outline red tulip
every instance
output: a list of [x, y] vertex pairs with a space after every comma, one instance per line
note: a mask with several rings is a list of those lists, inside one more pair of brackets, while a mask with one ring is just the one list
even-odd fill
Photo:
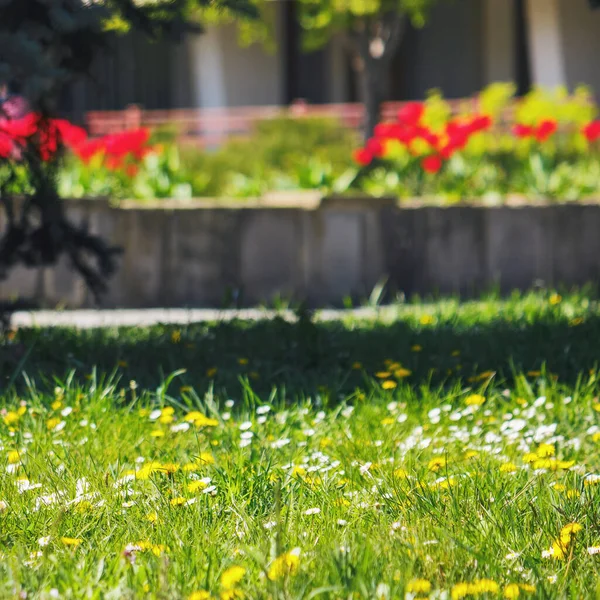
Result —
[[515, 136], [524, 139], [533, 136], [535, 132], [534, 128], [530, 126], [522, 124], [516, 124], [513, 128], [513, 132]]
[[383, 143], [380, 139], [372, 138], [367, 141], [366, 147], [367, 151], [371, 154], [372, 157], [378, 157], [378, 158], [382, 156], [384, 152], [384, 147]]
[[104, 142], [103, 138], [97, 138], [88, 140], [81, 144], [77, 146], [73, 149], [75, 153], [83, 163], [88, 164], [91, 159], [99, 153], [104, 151]]
[[545, 120], [540, 124], [535, 132], [535, 136], [538, 142], [543, 142], [550, 138], [557, 130], [558, 126], [556, 120]]
[[23, 140], [32, 136], [37, 132], [40, 120], [40, 116], [33, 113], [29, 113], [23, 117], [12, 119], [0, 119], [0, 129], [14, 139], [19, 139]]
[[4, 133], [0, 131], [0, 158], [6, 159], [11, 157], [14, 147], [14, 142], [11, 137]]
[[87, 133], [83, 128], [73, 125], [69, 121], [61, 119], [57, 119], [53, 121], [59, 133], [64, 144], [72, 148], [76, 147], [84, 143], [87, 139]]
[[490, 128], [493, 124], [492, 118], [488, 115], [476, 115], [473, 119], [470, 124], [470, 129], [473, 133], [486, 130]]
[[443, 162], [441, 157], [437, 155], [432, 155], [423, 159], [421, 162], [422, 167], [424, 171], [431, 174], [435, 174], [439, 172], [443, 166]]
[[369, 150], [365, 148], [361, 148], [363, 149], [358, 149], [354, 151], [354, 160], [361, 166], [366, 166], [370, 164], [373, 160], [373, 156]]
[[591, 122], [582, 129], [582, 132], [590, 143], [595, 141], [600, 138], [600, 120], [596, 120]]
[[407, 102], [398, 112], [398, 121], [405, 124], [415, 126], [419, 125], [425, 109], [425, 105], [421, 102]]

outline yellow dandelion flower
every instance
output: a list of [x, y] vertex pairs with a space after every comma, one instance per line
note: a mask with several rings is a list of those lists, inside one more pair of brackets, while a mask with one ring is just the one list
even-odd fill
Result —
[[560, 304], [562, 301], [562, 296], [556, 293], [551, 295], [549, 299], [549, 303], [554, 306]]
[[501, 473], [513, 473], [517, 471], [517, 467], [514, 463], [510, 462], [509, 462], [502, 464], [499, 469]]
[[428, 580], [424, 579], [414, 579], [408, 583], [406, 587], [406, 592], [413, 594], [420, 594], [418, 593], [428, 594], [431, 590], [431, 584]]
[[469, 584], [463, 582], [454, 585], [451, 592], [451, 596], [452, 600], [460, 600], [468, 596], [470, 592], [469, 591]]
[[188, 600], [211, 600], [211, 595], [208, 591], [204, 590], [198, 590], [200, 591], [196, 591], [189, 595]]
[[60, 537], [61, 541], [65, 546], [75, 547], [79, 546], [82, 542], [83, 540], [79, 538], [64, 537]]
[[551, 444], [543, 443], [537, 449], [536, 453], [538, 457], [543, 458], [551, 457], [555, 455], [555, 446]]
[[447, 466], [447, 458], [439, 456], [441, 457], [436, 457], [430, 460], [428, 464], [428, 469], [431, 471], [436, 472], [443, 468]]
[[435, 319], [433, 316], [429, 315], [422, 315], [419, 321], [421, 325], [426, 326], [431, 325], [435, 323]]
[[206, 373], [207, 377], [212, 378], [217, 374], [218, 369], [216, 367], [212, 367], [208, 369], [207, 369]]
[[145, 516], [145, 519], [151, 523], [155, 523], [158, 522], [158, 517], [156, 512], [152, 512], [154, 513], [150, 513]]
[[383, 371], [375, 373], [375, 377], [381, 379], [389, 379], [387, 378], [391, 377], [391, 372], [387, 371]]
[[574, 522], [566, 525], [561, 529], [561, 536], [566, 535], [570, 536], [577, 533], [583, 529], [582, 525], [578, 523]]
[[404, 479], [408, 478], [408, 473], [405, 469], [401, 468], [398, 468], [393, 471], [394, 476], [400, 479]]
[[505, 586], [503, 596], [507, 599], [511, 600], [514, 599], [519, 598], [520, 594], [520, 590], [519, 585], [515, 583], [512, 583]]
[[192, 422], [199, 418], [204, 418], [205, 416], [204, 414], [198, 411], [192, 411], [185, 415], [184, 420], [190, 422]]
[[176, 472], [180, 469], [180, 465], [176, 463], [165, 463], [158, 466], [157, 466], [156, 470], [161, 472], [163, 473], [172, 474]]
[[476, 589], [479, 594], [493, 593], [498, 593], [499, 589], [498, 585], [495, 581], [488, 579], [482, 579], [473, 583]]
[[429, 485], [430, 489], [435, 490], [446, 490], [456, 485], [456, 480], [452, 477], [444, 478], [440, 481], [433, 482]]
[[167, 551], [167, 547], [165, 545], [161, 544], [152, 544], [150, 550], [154, 555], [158, 557], [162, 555], [162, 553]]
[[219, 423], [216, 419], [207, 417], [205, 416], [201, 416], [203, 417], [200, 417], [194, 421], [194, 425], [197, 427], [215, 427], [219, 425]]
[[483, 405], [485, 401], [485, 397], [479, 394], [470, 394], [470, 395], [466, 397], [465, 402], [467, 406], [479, 406]]
[[553, 458], [547, 458], [545, 459], [538, 459], [533, 462], [534, 469], [549, 469], [555, 471], [557, 470], [557, 465], [558, 465], [557, 461]]
[[192, 411], [185, 416], [185, 420], [189, 422], [193, 422], [194, 425], [198, 427], [204, 427], [209, 426], [214, 427], [218, 425], [218, 421], [214, 418], [210, 418], [198, 411]]
[[293, 467], [292, 472], [292, 477], [298, 477], [303, 478], [306, 474], [306, 469], [303, 467], [298, 465]]
[[165, 436], [165, 432], [162, 430], [158, 430], [158, 429], [150, 432], [150, 436], [156, 438], [163, 437]]
[[183, 497], [177, 497], [172, 499], [171, 498], [170, 504], [175, 507], [176, 506], [180, 506], [186, 503], [187, 499]]
[[249, 361], [248, 358], [238, 358], [238, 360], [237, 361], [240, 366], [244, 366], [248, 365]]
[[528, 377], [540, 377], [541, 375], [541, 371], [537, 370], [531, 370], [533, 371], [528, 371], [527, 374]]
[[495, 371], [491, 371], [487, 370], [489, 371], [485, 371], [478, 375], [477, 379], [480, 380], [485, 380], [490, 378], [495, 375]]
[[172, 343], [177, 344], [181, 341], [181, 332], [180, 330], [176, 330], [171, 333], [171, 339]]
[[567, 551], [567, 545], [561, 540], [557, 540], [552, 543], [551, 555], [554, 559], [558, 560], [562, 560], [565, 558]]
[[180, 389], [180, 393], [184, 394], [185, 393], [189, 393], [193, 391], [193, 390], [192, 386], [181, 386]]
[[352, 364], [352, 369], [355, 370], [361, 370], [362, 368], [362, 363], [357, 361]]
[[50, 419], [46, 422], [47, 429], [50, 431], [54, 430], [59, 424], [61, 422], [60, 418], [55, 417]]
[[411, 375], [412, 373], [409, 369], [401, 368], [394, 370], [394, 376], [399, 379], [405, 378]]
[[204, 465], [210, 465], [215, 464], [215, 460], [213, 456], [210, 452], [201, 452], [198, 458], [197, 457], [197, 462]]
[[20, 419], [20, 417], [18, 413], [14, 411], [8, 411], [6, 415], [4, 415], [3, 420], [6, 425], [9, 426], [16, 424]]
[[381, 420], [381, 424], [385, 426], [390, 425], [395, 423], [395, 419], [392, 417], [387, 417]]
[[196, 481], [190, 482], [187, 486], [187, 490], [191, 493], [195, 493], [204, 489], [208, 486], [207, 485], [204, 481], [198, 480]]
[[411, 347], [411, 351], [417, 353], [421, 352], [423, 349], [422, 345], [416, 344], [412, 346]]
[[51, 404], [51, 408], [54, 410], [57, 410], [62, 407], [62, 401], [60, 400], [56, 400]]
[[386, 380], [381, 383], [382, 388], [385, 390], [391, 390], [396, 388], [398, 383], [392, 380]]
[[11, 450], [13, 451], [9, 451], [7, 456], [8, 464], [12, 464], [11, 465], [19, 463], [21, 461], [21, 457], [19, 451], [15, 450]]
[[246, 569], [240, 566], [233, 566], [223, 572], [220, 582], [222, 587], [226, 589], [231, 589], [239, 583], [246, 573]]
[[244, 598], [244, 594], [241, 590], [234, 588], [235, 589], [223, 590], [221, 591], [219, 596], [220, 600], [240, 600]]
[[281, 555], [275, 559], [269, 568], [268, 573], [268, 578], [273, 581], [277, 581], [296, 574], [299, 567], [301, 550], [297, 547], [288, 552]]
[[569, 461], [561, 460], [557, 462], [557, 468], [564, 470], [568, 470], [570, 469], [575, 465], [575, 461], [573, 460]]
[[27, 411], [27, 407], [26, 405], [22, 405], [18, 408], [17, 412], [18, 416], [23, 416]]

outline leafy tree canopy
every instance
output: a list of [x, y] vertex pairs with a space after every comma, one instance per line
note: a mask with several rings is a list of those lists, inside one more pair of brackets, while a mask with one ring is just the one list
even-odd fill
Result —
[[250, 19], [258, 15], [252, 0], [0, 0], [0, 82], [10, 82], [34, 104], [46, 104], [71, 79], [87, 72], [95, 52], [105, 45], [112, 32], [122, 32], [134, 28], [154, 39], [163, 36], [180, 37], [186, 31], [200, 29], [200, 18], [206, 13], [243, 16]]
[[300, 0], [300, 21], [305, 33], [305, 43], [308, 49], [318, 48], [327, 42], [333, 34], [351, 32], [357, 29], [370, 24], [375, 24], [391, 17], [408, 17], [415, 26], [419, 27], [425, 24], [428, 12], [436, 0]]

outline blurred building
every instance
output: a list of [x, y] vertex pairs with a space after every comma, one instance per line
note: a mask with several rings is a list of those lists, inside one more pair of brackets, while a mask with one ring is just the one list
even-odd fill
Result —
[[[91, 80], [74, 85], [64, 97], [63, 109], [74, 115], [82, 115], [85, 111], [121, 109], [133, 102], [152, 109], [225, 107], [287, 104], [300, 97], [311, 103], [347, 102], [360, 100], [359, 87], [342, 39], [334, 39], [320, 51], [307, 54], [301, 50], [301, 33], [295, 14], [295, 0], [285, 0], [278, 4], [277, 53], [269, 54], [259, 44], [245, 49], [238, 47], [235, 26], [208, 29], [204, 34], [192, 37], [179, 45], [166, 42], [150, 43], [135, 34], [119, 39], [114, 47], [97, 61]], [[491, 81], [513, 80], [525, 91], [533, 82], [549, 86], [585, 83], [600, 92], [600, 72], [595, 58], [600, 55], [600, 11], [592, 12], [588, 0], [457, 0], [437, 4], [425, 29], [408, 29], [391, 70], [389, 85], [389, 100], [419, 99], [431, 88], [440, 88], [448, 98], [470, 96]]]

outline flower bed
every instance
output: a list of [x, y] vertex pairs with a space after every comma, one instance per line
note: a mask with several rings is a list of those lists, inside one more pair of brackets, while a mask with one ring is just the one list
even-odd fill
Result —
[[[64, 121], [51, 121], [40, 128], [41, 118], [31, 114], [21, 119], [0, 121], [0, 157], [18, 161], [31, 136], [45, 135], [41, 150], [45, 159], [55, 158], [62, 141], [67, 151], [58, 175], [60, 193], [65, 197], [102, 197], [143, 200], [161, 198], [188, 199], [194, 197], [256, 198], [272, 191], [316, 190], [323, 193], [381, 196], [453, 202], [466, 200], [502, 202], [515, 194], [531, 199], [577, 200], [600, 196], [600, 121], [596, 120], [597, 108], [586, 88], [579, 88], [571, 95], [560, 89], [553, 92], [537, 89], [516, 101], [512, 84], [493, 84], [456, 111], [436, 92], [425, 101], [409, 103], [400, 110], [396, 121], [378, 124], [373, 137], [361, 148], [354, 134], [333, 121], [322, 119], [277, 119], [260, 124], [251, 140], [230, 142], [215, 152], [174, 145], [170, 133], [140, 129], [89, 139], [85, 131]], [[21, 193], [28, 190], [26, 172], [10, 182], [10, 191]]]
[[458, 114], [452, 114], [450, 107], [439, 94], [433, 94], [426, 102], [409, 104], [400, 111], [396, 122], [378, 124], [374, 135], [364, 147], [355, 151], [355, 160], [363, 168], [354, 185], [374, 195], [393, 193], [403, 197], [434, 196], [454, 201], [469, 198], [499, 198], [514, 194], [530, 196], [574, 200], [598, 194], [600, 182], [600, 157], [597, 141], [600, 137], [600, 121], [594, 120], [597, 110], [588, 91], [579, 87], [572, 96], [562, 89], [552, 92], [536, 89], [515, 104], [513, 86], [509, 84], [493, 84], [481, 93], [477, 100], [475, 111], [471, 102]]

